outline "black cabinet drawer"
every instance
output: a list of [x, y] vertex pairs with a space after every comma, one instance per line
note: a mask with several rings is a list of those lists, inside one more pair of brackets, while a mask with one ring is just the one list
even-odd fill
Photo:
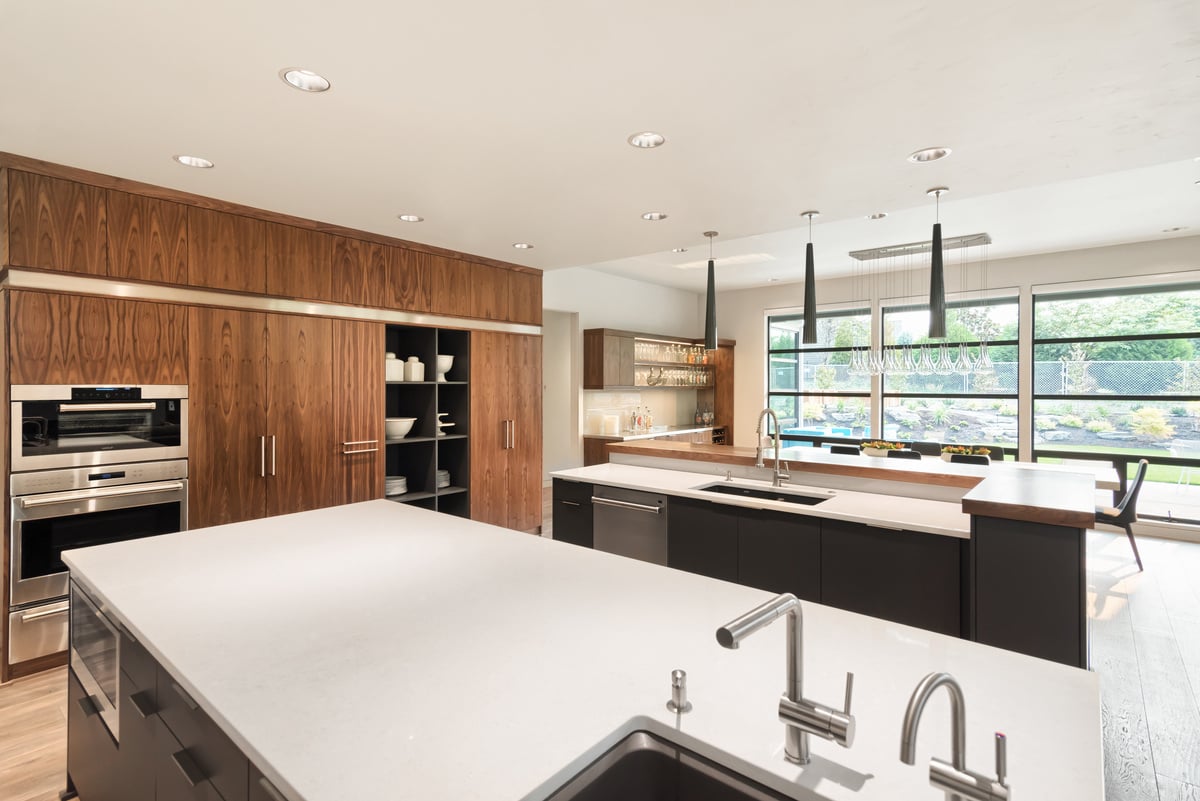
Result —
[[[153, 774], [156, 790], [156, 801], [226, 801], [214, 784], [214, 767], [197, 749], [184, 747], [160, 719], [155, 726], [154, 770]], [[245, 798], [245, 778], [243, 778], [242, 797]], [[86, 798], [81, 792], [81, 801]]]
[[[119, 762], [124, 801], [155, 801], [155, 730], [156, 709], [154, 701], [154, 684], [148, 689], [138, 688], [133, 677], [122, 670], [121, 679], [121, 694], [119, 706], [121, 740], [119, 747]], [[121, 653], [123, 664], [125, 651]]]
[[553, 480], [552, 535], [554, 539], [587, 547], [593, 547], [592, 497], [593, 485], [568, 481], [561, 479]]
[[226, 801], [246, 801], [248, 761], [238, 748], [195, 703], [183, 688], [160, 666], [158, 674], [157, 691], [160, 720], [174, 737], [189, 753], [195, 762], [203, 767], [205, 773]]
[[288, 801], [285, 797], [252, 763], [249, 767], [249, 801]]
[[72, 670], [68, 674], [68, 735], [69, 775], [80, 798], [90, 801], [125, 801], [118, 762], [118, 746]]
[[732, 582], [739, 582], [738, 547], [738, 507], [672, 497], [668, 525], [668, 566], [674, 568]]
[[153, 689], [156, 683], [157, 663], [147, 650], [138, 642], [122, 630], [120, 644], [120, 668], [139, 689]]
[[821, 602], [821, 528], [819, 520], [799, 515], [777, 512], [744, 509], [740, 512], [738, 524], [738, 559], [739, 583], [776, 593], [790, 592], [803, 600]]

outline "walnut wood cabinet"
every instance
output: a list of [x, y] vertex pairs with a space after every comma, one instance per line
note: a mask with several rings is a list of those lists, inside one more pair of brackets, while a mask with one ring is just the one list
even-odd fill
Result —
[[330, 299], [335, 302], [361, 306], [382, 306], [385, 285], [388, 278], [387, 266], [390, 247], [344, 236], [333, 237], [332, 282]]
[[100, 276], [108, 274], [108, 222], [105, 190], [90, 185], [9, 169], [6, 173], [7, 205], [5, 216], [7, 224], [7, 265], [49, 269]]
[[323, 507], [335, 503], [331, 452], [333, 445], [333, 322], [322, 318], [217, 309], [193, 308], [188, 335], [193, 355], [190, 370], [190, 523], [193, 528]]
[[524, 531], [536, 529], [541, 525], [542, 443], [542, 360], [541, 337], [489, 332], [472, 332], [471, 470], [473, 499], [471, 507], [473, 519]]
[[187, 307], [159, 303], [25, 291], [8, 292], [9, 314], [9, 372], [11, 384], [188, 384]]
[[188, 235], [188, 269], [189, 283], [196, 286], [261, 294], [265, 294], [267, 289], [266, 272], [266, 223], [254, 218], [190, 206], [187, 213]]
[[171, 284], [188, 284], [188, 230], [187, 207], [178, 203], [112, 190], [106, 193], [108, 216], [108, 273], [110, 277], [142, 280]]
[[384, 497], [384, 394], [381, 388], [384, 383], [384, 347], [385, 326], [381, 323], [335, 320], [333, 324], [334, 352], [333, 366], [334, 424], [333, 484], [336, 504], [359, 502]]
[[332, 297], [332, 261], [334, 236], [317, 231], [276, 223], [266, 223], [266, 285], [268, 294], [308, 300], [326, 300]]

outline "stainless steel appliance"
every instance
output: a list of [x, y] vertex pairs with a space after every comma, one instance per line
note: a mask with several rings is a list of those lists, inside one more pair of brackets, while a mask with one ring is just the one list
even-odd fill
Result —
[[120, 681], [120, 654], [121, 640], [120, 631], [115, 621], [111, 619], [102, 603], [96, 601], [75, 582], [70, 582], [70, 603], [71, 614], [69, 663], [86, 694], [85, 702], [100, 716], [115, 740], [119, 741], [119, 714], [117, 706]]
[[667, 502], [665, 496], [613, 487], [598, 485], [592, 498], [593, 510], [593, 548], [662, 565], [667, 565]]
[[11, 389], [11, 468], [12, 472], [187, 458], [187, 387], [182, 385], [114, 387], [53, 385], [49, 386], [14, 385]]

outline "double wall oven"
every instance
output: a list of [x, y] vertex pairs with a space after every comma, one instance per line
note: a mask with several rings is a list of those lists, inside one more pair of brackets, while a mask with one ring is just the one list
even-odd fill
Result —
[[187, 528], [187, 386], [102, 387], [12, 386], [11, 395], [10, 551], [8, 663], [15, 664], [66, 650], [70, 612], [68, 574], [60, 555], [66, 550], [179, 531]]

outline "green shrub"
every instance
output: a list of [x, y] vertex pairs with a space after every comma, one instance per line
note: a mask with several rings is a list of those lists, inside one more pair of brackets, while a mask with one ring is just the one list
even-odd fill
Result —
[[1044, 418], [1036, 418], [1034, 424], [1035, 430], [1040, 431], [1056, 429], [1058, 427], [1058, 423], [1052, 419]]
[[1085, 427], [1087, 431], [1094, 433], [1108, 432], [1113, 430], [1113, 426], [1106, 420], [1090, 420], [1086, 423]]
[[1166, 422], [1166, 417], [1161, 409], [1144, 406], [1130, 415], [1130, 428], [1134, 433], [1152, 440], [1161, 440], [1171, 438], [1175, 433], [1175, 428]]
[[1083, 427], [1084, 423], [1083, 419], [1076, 415], [1072, 414], [1067, 414], [1059, 420], [1059, 424], [1065, 427], [1072, 428], [1079, 428]]
[[997, 413], [1001, 416], [1013, 417], [1017, 416], [1017, 405], [1014, 403], [1004, 403], [998, 408]]

